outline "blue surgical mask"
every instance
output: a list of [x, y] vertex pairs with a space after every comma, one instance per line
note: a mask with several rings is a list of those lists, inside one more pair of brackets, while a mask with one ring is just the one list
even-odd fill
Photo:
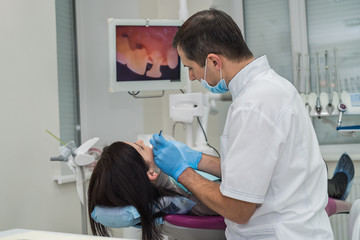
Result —
[[226, 84], [225, 79], [222, 78], [222, 72], [220, 68], [220, 80], [216, 86], [210, 86], [206, 80], [207, 61], [207, 59], [206, 58], [205, 64], [204, 79], [201, 79], [201, 85], [213, 93], [224, 93], [228, 91], [229, 90]]

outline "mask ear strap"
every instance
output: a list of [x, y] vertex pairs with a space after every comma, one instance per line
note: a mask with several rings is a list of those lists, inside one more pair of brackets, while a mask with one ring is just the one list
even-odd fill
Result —
[[222, 79], [222, 69], [220, 67], [220, 82]]
[[206, 57], [205, 65], [204, 78], [205, 82], [206, 81], [206, 77], [207, 63], [207, 59]]

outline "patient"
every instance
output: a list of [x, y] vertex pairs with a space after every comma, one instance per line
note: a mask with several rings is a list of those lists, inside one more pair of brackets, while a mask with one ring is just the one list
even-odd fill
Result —
[[[191, 210], [189, 214], [194, 215], [219, 215], [204, 205], [194, 196], [187, 192], [176, 183], [172, 178], [165, 174], [155, 165], [153, 153], [152, 149], [144, 144], [141, 139], [134, 143], [130, 142], [115, 142], [104, 148], [102, 153], [94, 169], [90, 180], [88, 192], [88, 209], [91, 228], [94, 235], [109, 236], [108, 228], [96, 222], [92, 219], [91, 214], [96, 206], [117, 207], [134, 206], [140, 214], [142, 231], [142, 239], [162, 239], [161, 228], [155, 224], [155, 219], [164, 215], [164, 212], [153, 213], [152, 206], [158, 206], [160, 197], [169, 196], [183, 196], [197, 203]], [[329, 196], [329, 202], [326, 209], [329, 216], [337, 213], [348, 212], [352, 204], [344, 201], [350, 191], [354, 174], [354, 167], [352, 161], [348, 155], [344, 154], [339, 160], [333, 176], [328, 182], [329, 186], [328, 192]]]
[[99, 160], [94, 169], [90, 180], [88, 192], [88, 209], [91, 228], [94, 235], [109, 236], [108, 228], [94, 221], [90, 216], [96, 205], [97, 206], [120, 207], [132, 205], [136, 208], [141, 217], [142, 239], [162, 239], [161, 231], [160, 227], [155, 224], [155, 219], [166, 214], [162, 212], [153, 214], [152, 206], [159, 204], [158, 199], [164, 196], [183, 196], [197, 203], [191, 210], [189, 214], [194, 215], [218, 215], [208, 208], [192, 195], [180, 187], [172, 178], [160, 171], [155, 164], [152, 149], [144, 144], [141, 139], [134, 143], [130, 142], [115, 142], [104, 148]]

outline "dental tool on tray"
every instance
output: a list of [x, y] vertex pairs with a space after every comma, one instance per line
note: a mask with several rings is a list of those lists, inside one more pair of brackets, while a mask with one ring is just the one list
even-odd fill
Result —
[[320, 116], [322, 109], [321, 103], [320, 100], [320, 80], [321, 82], [320, 73], [319, 58], [319, 54], [320, 53], [316, 52], [316, 61], [317, 75], [316, 79], [317, 81], [316, 85], [317, 93], [316, 104], [315, 109], [318, 115]]
[[308, 111], [308, 113], [310, 113], [312, 109], [309, 103], [310, 87], [310, 61], [309, 54], [304, 54], [306, 63], [305, 70], [306, 71], [305, 74], [305, 105]]
[[342, 104], [343, 103], [342, 99], [341, 88], [338, 72], [337, 67], [337, 57], [336, 52], [337, 54], [337, 50], [338, 49], [334, 48], [334, 77], [337, 87], [338, 96], [339, 100], [339, 104]]
[[[294, 82], [295, 87], [300, 91], [301, 81], [304, 81], [304, 89], [303, 93], [299, 92], [305, 104], [306, 109], [309, 113], [310, 117], [314, 117], [323, 118], [323, 123], [328, 123], [338, 131], [342, 136], [355, 136], [356, 132], [360, 131], [360, 125], [350, 126], [342, 126], [343, 120], [345, 115], [360, 115], [360, 80], [355, 87], [350, 88], [350, 91], [343, 88], [338, 70], [338, 58], [337, 53], [338, 49], [334, 48], [331, 52], [325, 49], [324, 56], [324, 65], [322, 62], [318, 51], [314, 53], [314, 59], [313, 64], [315, 72], [314, 81], [315, 91], [311, 93], [311, 80], [312, 76], [310, 72], [311, 68], [311, 59], [309, 54], [304, 54], [304, 65], [301, 70], [301, 53], [297, 53], [295, 57], [296, 65], [296, 71]], [[336, 121], [326, 117], [339, 115]], [[321, 86], [326, 87], [325, 91], [321, 92]], [[323, 68], [324, 78], [321, 77], [322, 66]], [[330, 54], [333, 53], [333, 59], [330, 60]], [[345, 85], [346, 85], [348, 79], [344, 77]], [[301, 72], [305, 73], [302, 79], [301, 77]]]
[[297, 54], [297, 76], [294, 83], [294, 85], [298, 90], [300, 94], [301, 91], [301, 54], [299, 51]]
[[339, 111], [339, 115], [337, 125], [337, 127], [341, 127], [343, 113], [347, 110], [346, 105], [343, 103], [341, 93], [341, 87], [338, 74], [337, 67], [337, 56], [336, 54], [337, 50], [338, 49], [334, 48], [334, 75], [337, 87], [339, 102], [338, 106], [337, 107]]
[[327, 112], [328, 112], [331, 116], [333, 112], [335, 108], [334, 109], [333, 102], [333, 97], [332, 84], [329, 72], [328, 56], [328, 52], [326, 49], [325, 54], [325, 81], [329, 86], [328, 85], [329, 91], [328, 95], [329, 99], [329, 102], [327, 106], [326, 107]]

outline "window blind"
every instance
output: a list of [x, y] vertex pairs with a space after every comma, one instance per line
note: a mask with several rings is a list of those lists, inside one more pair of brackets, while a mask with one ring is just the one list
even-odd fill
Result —
[[292, 65], [292, 56], [289, 13], [289, 7], [288, 0], [274, 0], [270, 1], [264, 0], [243, 0], [244, 8], [245, 38], [250, 49], [256, 57], [266, 54], [269, 61], [270, 65], [278, 74], [292, 82], [293, 82]]
[[74, 0], [56, 0], [56, 14], [57, 48], [58, 72], [59, 105], [60, 125], [60, 138], [66, 142], [73, 140], [77, 145], [80, 143], [77, 128], [79, 122], [78, 103], [77, 65], [76, 56], [76, 42], [75, 31], [74, 8]]
[[[313, 70], [315, 62], [314, 56], [317, 51], [320, 56], [320, 64], [324, 65], [324, 54], [327, 49], [329, 55], [330, 69], [333, 65], [334, 48], [337, 48], [337, 58], [338, 72], [340, 79], [340, 84], [343, 90], [350, 92], [360, 92], [360, 5], [360, 0], [306, 0], [308, 34], [310, 55], [312, 56]], [[316, 89], [313, 83], [313, 89]], [[311, 75], [315, 78], [314, 74]], [[326, 89], [321, 89], [325, 91]]]
[[[76, 50], [75, 4], [74, 0], [55, 0], [57, 43], [58, 78], [59, 106], [60, 138], [65, 142], [74, 141], [76, 146], [80, 146], [80, 129], [79, 124], [80, 120], [78, 96], [78, 82]], [[72, 173], [65, 163], [63, 164], [61, 169], [62, 175], [68, 175]]]
[[[334, 62], [334, 48], [336, 48], [338, 74], [342, 91], [346, 91], [350, 93], [360, 93], [360, 4], [360, 0], [306, 0], [307, 23], [309, 47], [311, 59], [311, 79], [315, 80], [316, 65], [315, 53], [319, 53], [319, 64], [321, 67], [320, 75], [321, 83], [321, 91], [328, 92], [329, 86], [324, 79], [325, 72], [324, 68], [325, 60], [325, 51], [328, 50], [328, 62], [330, 75], [334, 91], [337, 87], [334, 78], [334, 70], [333, 66]], [[332, 126], [323, 123], [321, 119], [314, 118], [314, 125], [320, 144], [335, 144], [360, 143], [360, 134], [353, 136], [343, 136], [337, 133]], [[346, 115], [343, 119], [343, 126], [360, 125], [360, 115]], [[312, 81], [312, 92], [316, 89], [316, 81]], [[336, 122], [338, 117], [328, 117], [329, 120]]]

